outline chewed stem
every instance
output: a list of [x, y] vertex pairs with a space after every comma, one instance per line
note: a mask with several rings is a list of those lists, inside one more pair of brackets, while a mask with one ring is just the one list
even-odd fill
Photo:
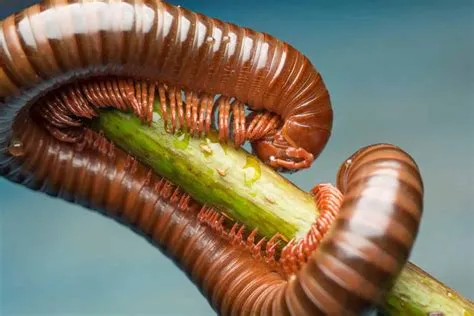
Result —
[[[166, 161], [160, 160], [162, 170], [177, 176], [172, 178], [180, 181], [182, 176], [186, 179], [194, 176], [198, 170], [204, 171], [200, 180], [208, 177], [218, 182], [223, 179], [232, 180], [226, 183], [226, 191], [236, 194], [240, 194], [239, 181], [234, 182], [234, 176], [227, 178], [238, 167], [230, 168], [221, 165], [220, 157], [232, 164], [256, 167], [259, 163], [246, 161], [246, 154], [241, 151], [235, 154], [233, 149], [215, 150], [211, 156], [213, 160], [202, 160], [198, 142], [194, 139], [187, 140], [180, 135], [176, 136], [166, 134], [159, 124], [146, 127], [136, 120], [127, 115], [115, 112], [101, 113], [97, 126], [104, 130], [106, 137], [133, 153], [143, 161], [149, 164], [156, 170], [160, 169], [159, 163], [151, 158], [156, 154], [158, 158], [163, 149], [159, 146], [167, 146], [174, 147], [173, 144], [187, 143], [186, 148], [175, 157], [175, 167], [170, 171]], [[281, 176], [275, 178], [276, 182], [270, 185], [267, 181], [274, 181], [264, 169], [258, 173], [263, 175], [254, 182], [250, 181], [246, 183], [258, 184], [252, 194], [265, 192], [267, 187], [273, 190], [274, 185], [285, 187], [284, 193], [276, 196], [263, 194], [264, 208], [268, 208], [269, 212], [259, 213], [260, 217], [250, 209], [237, 217], [235, 212], [230, 216], [242, 223], [249, 223], [248, 230], [258, 226], [260, 234], [270, 239], [276, 232], [268, 228], [264, 223], [271, 223], [271, 227], [279, 227], [281, 235], [279, 239], [283, 241], [305, 236], [315, 219], [313, 198], [310, 194], [299, 191], [290, 183], [286, 181], [280, 183]], [[437, 311], [454, 311], [458, 314], [465, 315], [474, 315], [474, 308], [471, 301], [461, 297], [457, 292], [448, 297], [446, 293], [455, 293], [454, 291], [436, 281], [430, 276], [423, 275], [415, 266], [409, 263], [398, 278], [384, 305], [384, 311], [389, 315], [426, 315], [430, 312]], [[202, 191], [208, 191], [209, 186], [203, 185], [196, 189], [196, 196], [206, 198]], [[190, 169], [185, 169], [188, 165], [181, 160], [182, 155], [189, 157], [193, 156], [193, 162]], [[272, 207], [281, 203], [285, 204], [287, 208], [283, 214]], [[304, 207], [295, 206], [302, 193], [305, 197], [306, 202]], [[235, 203], [235, 206], [245, 208], [244, 204]], [[240, 230], [236, 227], [232, 233], [238, 234]], [[418, 276], [423, 278], [424, 282], [418, 282]], [[242, 181], [255, 179], [245, 177]], [[304, 214], [310, 214], [314, 215], [305, 218]], [[321, 194], [325, 191], [320, 190], [315, 192]], [[239, 156], [244, 158], [240, 163]], [[215, 174], [210, 170], [215, 169]], [[293, 196], [296, 191], [300, 192]], [[294, 212], [287, 212], [288, 209]], [[288, 225], [293, 228], [288, 229]]]
[[209, 206], [203, 206], [197, 216], [198, 220], [205, 224], [222, 237], [228, 240], [231, 245], [239, 245], [251, 253], [254, 258], [263, 260], [267, 263], [279, 269], [287, 276], [297, 273], [298, 271], [307, 261], [312, 252], [315, 251], [324, 238], [330, 227], [337, 215], [342, 202], [343, 197], [339, 190], [329, 183], [315, 185], [312, 191], [315, 202], [315, 210], [319, 210], [319, 215], [309, 230], [304, 237], [298, 239], [294, 238], [281, 250], [281, 254], [277, 256], [277, 247], [280, 242], [286, 243], [283, 237], [279, 232], [269, 239], [258, 236], [258, 228], [254, 228], [249, 234], [245, 230], [245, 225], [234, 221], [229, 225], [224, 222], [228, 217], [225, 211], [221, 212]]
[[[148, 127], [135, 117], [116, 111], [103, 111], [92, 126], [103, 131], [105, 137], [118, 146], [130, 152], [152, 168], [159, 174], [170, 179], [202, 204], [211, 205], [220, 210], [226, 210], [228, 216], [240, 223], [251, 218], [260, 222], [258, 233], [269, 240], [278, 232], [288, 241], [295, 236], [303, 236], [307, 233], [319, 214], [319, 210], [315, 210], [313, 196], [300, 190], [258, 159], [241, 149], [237, 150], [231, 145], [220, 143], [215, 132], [211, 131], [206, 138], [194, 138], [182, 133], [172, 134], [168, 133], [161, 115], [159, 114], [160, 104], [156, 103], [154, 114], [155, 118]], [[298, 217], [287, 210], [298, 208]], [[210, 189], [202, 190], [203, 186]], [[231, 192], [230, 187], [235, 188]]]

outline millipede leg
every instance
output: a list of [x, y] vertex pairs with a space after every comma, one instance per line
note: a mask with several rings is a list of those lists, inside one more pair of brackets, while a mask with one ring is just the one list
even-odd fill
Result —
[[288, 147], [290, 148], [285, 149], [285, 157], [288, 158], [301, 160], [299, 161], [287, 160], [280, 158], [274, 158], [270, 160], [270, 165], [273, 167], [280, 167], [288, 169], [296, 169], [309, 168], [314, 160], [314, 156], [302, 148]]
[[313, 223], [309, 231], [304, 238], [296, 241], [292, 240], [283, 248], [280, 260], [281, 265], [286, 274], [290, 275], [296, 273], [299, 269], [307, 260], [311, 253], [316, 250], [335, 219], [341, 206], [343, 199], [343, 195], [337, 188], [330, 184], [326, 183], [322, 183], [315, 186], [311, 191], [313, 195], [316, 206], [319, 211], [319, 215], [315, 223]]

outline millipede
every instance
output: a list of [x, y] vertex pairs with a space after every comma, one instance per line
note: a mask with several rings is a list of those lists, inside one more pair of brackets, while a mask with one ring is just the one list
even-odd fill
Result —
[[407, 260], [418, 231], [423, 201], [423, 184], [417, 165], [409, 155], [395, 145], [379, 144], [362, 148], [344, 162], [338, 172], [338, 189], [328, 184], [317, 185], [312, 192], [321, 214], [303, 239], [290, 242], [276, 255], [276, 238], [256, 240], [256, 230], [249, 233], [238, 222], [227, 228], [225, 215], [206, 205], [202, 205], [176, 185], [154, 173], [151, 169], [89, 128], [88, 122], [100, 114], [100, 109], [109, 107], [132, 112], [146, 124], [151, 121], [154, 101], [159, 100], [162, 115], [169, 132], [184, 131], [196, 137], [207, 135], [212, 128], [218, 130], [219, 141], [233, 143], [237, 148], [249, 140], [256, 157], [279, 171], [293, 171], [308, 168], [324, 148], [330, 136], [333, 116], [329, 95], [321, 76], [304, 55], [291, 46], [269, 35], [227, 23], [156, 0], [48, 0], [5, 18], [0, 24], [0, 175], [14, 182], [98, 210], [131, 226], [157, 245], [182, 268], [220, 315], [357, 315], [378, 304]]

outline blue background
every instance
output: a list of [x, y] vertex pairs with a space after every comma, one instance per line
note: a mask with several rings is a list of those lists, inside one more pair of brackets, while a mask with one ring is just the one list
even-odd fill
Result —
[[[278, 1], [183, 1], [178, 4], [205, 14], [270, 33], [289, 42], [307, 55], [322, 73], [331, 93], [335, 114], [334, 133], [326, 149], [311, 169], [289, 177], [298, 185], [308, 191], [316, 182], [334, 181], [339, 164], [357, 148], [374, 142], [391, 142], [401, 146], [414, 156], [421, 168], [426, 187], [425, 213], [420, 232], [411, 260], [468, 297], [474, 298], [474, 164], [474, 65], [473, 6], [471, 1]], [[30, 191], [0, 179], [1, 253], [1, 314], [6, 315], [190, 315], [213, 315], [212, 311], [198, 291], [170, 261], [138, 236], [114, 222], [80, 207]], [[34, 2], [0, 0], [0, 17]]]

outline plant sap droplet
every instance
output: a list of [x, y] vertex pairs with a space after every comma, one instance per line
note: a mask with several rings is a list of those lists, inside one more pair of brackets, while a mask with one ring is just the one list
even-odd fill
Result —
[[185, 149], [188, 147], [190, 140], [190, 135], [191, 134], [180, 131], [178, 131], [176, 139], [173, 143], [176, 148], [184, 150]]
[[261, 176], [261, 169], [259, 160], [255, 157], [251, 156], [247, 156], [246, 163], [243, 168], [244, 170], [244, 181], [246, 186], [248, 187], [252, 186], [255, 182], [259, 180]]
[[17, 139], [13, 139], [10, 143], [8, 149], [9, 153], [13, 156], [17, 157], [22, 156], [24, 155], [24, 151], [23, 142]]

